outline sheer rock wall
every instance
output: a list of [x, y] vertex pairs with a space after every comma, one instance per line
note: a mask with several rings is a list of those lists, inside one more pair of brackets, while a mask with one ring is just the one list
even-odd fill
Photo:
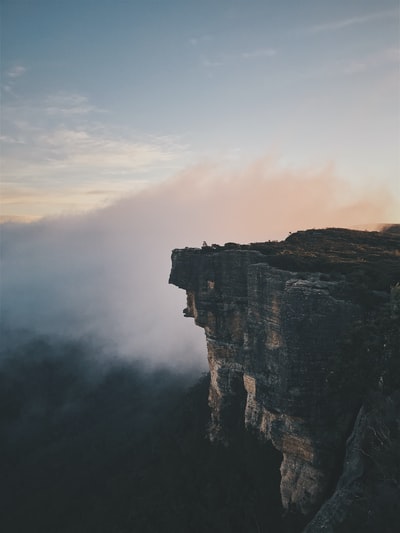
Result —
[[354, 322], [362, 315], [363, 309], [353, 296], [352, 285], [344, 274], [327, 275], [316, 272], [296, 272], [275, 266], [286, 247], [273, 243], [243, 246], [231, 245], [173, 250], [170, 283], [187, 291], [187, 307], [183, 312], [205, 330], [211, 379], [209, 394], [211, 417], [209, 432], [211, 440], [229, 441], [231, 431], [241, 425], [254, 430], [267, 439], [282, 453], [281, 476], [281, 498], [285, 509], [307, 515], [314, 512], [328, 495], [337, 479], [346, 441], [359, 406], [349, 406], [336, 395], [327, 384], [344, 336]]

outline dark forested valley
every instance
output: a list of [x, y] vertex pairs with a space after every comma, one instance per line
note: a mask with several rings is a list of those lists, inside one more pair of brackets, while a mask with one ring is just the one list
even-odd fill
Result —
[[177, 375], [166, 369], [149, 370], [139, 363], [111, 359], [90, 343], [28, 336], [16, 343], [12, 335], [4, 335], [6, 342], [1, 354], [0, 383], [1, 510], [2, 530], [11, 533], [24, 531], [45, 533], [114, 532], [242, 532], [281, 531], [281, 510], [279, 492], [279, 452], [238, 429], [238, 440], [228, 449], [210, 444], [205, 435], [209, 416], [207, 404], [209, 376]]

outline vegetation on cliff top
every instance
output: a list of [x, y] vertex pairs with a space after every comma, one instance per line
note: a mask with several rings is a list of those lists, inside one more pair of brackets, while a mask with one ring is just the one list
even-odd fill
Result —
[[275, 267], [296, 272], [320, 272], [326, 274], [328, 279], [336, 280], [343, 274], [358, 287], [369, 291], [374, 290], [389, 291], [390, 286], [400, 281], [400, 225], [391, 225], [381, 231], [361, 231], [337, 228], [319, 229], [314, 229], [293, 233], [282, 242], [272, 241], [243, 245], [228, 243], [223, 246], [208, 246], [201, 249], [205, 252], [217, 252], [226, 249], [255, 250], [266, 256], [268, 264]]

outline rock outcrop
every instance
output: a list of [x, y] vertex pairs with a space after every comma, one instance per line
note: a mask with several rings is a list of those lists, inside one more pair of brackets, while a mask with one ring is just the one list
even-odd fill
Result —
[[322, 506], [302, 533], [333, 533], [337, 531], [382, 531], [393, 532], [398, 530], [399, 521], [398, 517], [400, 501], [400, 390], [387, 395], [381, 392], [374, 392], [373, 402], [369, 399], [366, 407], [362, 406], [356, 419], [353, 430], [346, 443], [346, 452], [343, 464], [343, 470], [332, 495]]
[[[228, 443], [233, 429], [242, 424], [270, 441], [282, 453], [281, 476], [281, 499], [285, 509], [308, 516], [316, 511], [332, 490], [340, 472], [346, 440], [351, 432], [360, 406], [356, 398], [349, 402], [336, 393], [330, 379], [335, 370], [343, 342], [353, 323], [362, 320], [368, 310], [387, 301], [389, 297], [388, 288], [398, 274], [399, 264], [394, 260], [400, 243], [397, 233], [359, 232], [333, 229], [298, 232], [281, 243], [272, 242], [247, 245], [204, 246], [200, 249], [189, 248], [173, 251], [170, 282], [187, 291], [187, 306], [183, 313], [205, 330], [211, 379], [209, 401], [211, 409], [210, 439]], [[383, 274], [376, 260], [383, 256], [388, 263]]]

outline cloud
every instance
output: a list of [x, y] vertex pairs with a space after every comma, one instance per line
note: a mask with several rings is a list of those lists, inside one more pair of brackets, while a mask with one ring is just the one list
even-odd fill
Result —
[[188, 39], [191, 46], [196, 47], [202, 44], [207, 43], [208, 43], [213, 40], [213, 37], [211, 35], [207, 34], [202, 34], [204, 35], [194, 36]]
[[[56, 93], [37, 103], [20, 103], [3, 107], [3, 140], [8, 144], [21, 144], [18, 150], [8, 151], [4, 149], [3, 155], [4, 159], [3, 177], [12, 179], [30, 175], [45, 175], [60, 169], [69, 169], [69, 174], [79, 171], [85, 173], [108, 173], [113, 169], [117, 173], [127, 173], [144, 170], [148, 167], [174, 160], [186, 149], [175, 135], [134, 135], [129, 131], [121, 134], [122, 128], [118, 128], [119, 134], [115, 133], [113, 125], [95, 121], [91, 114], [100, 110], [89, 102], [84, 95], [65, 93]], [[90, 114], [83, 124], [78, 116], [83, 114]], [[45, 115], [51, 116], [52, 120], [47, 120]]]
[[[395, 77], [395, 81], [398, 82], [398, 72], [400, 56], [400, 50], [394, 46], [376, 52], [355, 58], [345, 57], [325, 64], [304, 69], [299, 75], [304, 79], [321, 79], [319, 78], [331, 79], [341, 77], [348, 77], [355, 76], [385, 67], [387, 69], [386, 73], [392, 72]], [[377, 78], [381, 83], [383, 78]], [[398, 83], [396, 83], [396, 90], [397, 92]]]
[[[174, 137], [164, 137], [148, 136], [139, 141], [129, 137], [116, 137], [109, 129], [95, 130], [79, 128], [58, 128], [50, 131], [39, 130], [28, 136], [27, 129], [19, 143], [14, 142], [12, 151], [3, 152], [2, 181], [2, 195], [4, 203], [17, 199], [19, 194], [21, 202], [26, 202], [26, 194], [30, 189], [32, 200], [47, 196], [62, 195], [71, 201], [71, 194], [75, 190], [73, 201], [77, 200], [77, 194], [93, 188], [113, 191], [118, 194], [138, 190], [147, 181], [151, 181], [153, 172], [160, 177], [173, 170], [183, 156], [185, 149]], [[113, 193], [110, 198], [116, 198]]]
[[11, 79], [14, 79], [20, 77], [26, 73], [27, 69], [27, 68], [22, 65], [15, 65], [9, 69], [6, 73], [6, 76]]
[[121, 172], [126, 173], [147, 167], [159, 162], [171, 161], [176, 157], [167, 141], [153, 137], [151, 141], [136, 141], [129, 139], [111, 137], [107, 132], [94, 132], [89, 130], [64, 128], [55, 130], [48, 134], [42, 135], [39, 140], [42, 146], [49, 150], [49, 161], [53, 161], [58, 165], [64, 165], [70, 168], [95, 170], [103, 172]]
[[354, 26], [361, 25], [383, 19], [391, 18], [399, 16], [399, 9], [390, 9], [364, 15], [352, 17], [348, 18], [312, 26], [308, 30], [308, 32], [313, 33], [330, 32], [340, 30], [346, 28], [350, 28]]
[[96, 189], [90, 188], [90, 184], [63, 184], [58, 186], [46, 183], [39, 187], [37, 183], [30, 185], [26, 183], [2, 185], [2, 209], [3, 213], [0, 219], [6, 221], [16, 215], [28, 220], [33, 219], [43, 218], [44, 214], [48, 216], [54, 215], [80, 213], [103, 207], [123, 196], [128, 192], [132, 194], [139, 191], [148, 186], [148, 181], [136, 179], [129, 182], [125, 179], [116, 180], [98, 179], [95, 184]]
[[246, 62], [252, 60], [271, 58], [277, 55], [277, 50], [273, 48], [257, 48], [234, 53], [221, 53], [216, 55], [212, 58], [203, 54], [201, 57], [201, 65], [205, 68], [215, 68], [237, 64], [239, 62]]
[[362, 73], [374, 69], [387, 65], [396, 65], [398, 68], [400, 57], [400, 51], [398, 47], [392, 47], [373, 54], [370, 54], [357, 60], [344, 62], [341, 67], [342, 72], [349, 75]]
[[222, 66], [226, 64], [226, 61], [221, 58], [219, 59], [210, 59], [202, 55], [201, 59], [201, 63], [203, 67], [208, 68], [216, 68]]
[[278, 52], [274, 49], [270, 48], [263, 48], [261, 49], [256, 49], [245, 52], [242, 52], [239, 56], [244, 59], [251, 59], [256, 58], [271, 57], [275, 56]]
[[[86, 96], [76, 93], [58, 92], [36, 102], [17, 98], [4, 103], [2, 121], [2, 195], [6, 203], [14, 202], [20, 189], [21, 200], [28, 190], [32, 191], [32, 200], [47, 196], [58, 196], [57, 206], [61, 208], [60, 195], [64, 194], [68, 206], [75, 201], [70, 194], [72, 190], [103, 189], [121, 194], [130, 191], [137, 191], [146, 180], [162, 179], [181, 167], [187, 153], [187, 148], [175, 135], [155, 135], [133, 132], [118, 126], [107, 120], [99, 121], [98, 115], [109, 118], [107, 112], [94, 106]], [[98, 196], [97, 207], [115, 198], [116, 194], [107, 192], [103, 197]], [[40, 213], [36, 210], [17, 214], [33, 216]], [[7, 191], [12, 191], [11, 197], [6, 195]], [[87, 208], [94, 207], [91, 201]], [[105, 187], [104, 180], [110, 181]], [[31, 201], [29, 209], [34, 208]]]
[[[4, 108], [5, 101], [7, 97], [15, 99], [17, 95], [15, 91], [15, 87], [17, 84], [17, 79], [21, 77], [26, 73], [28, 69], [24, 66], [20, 64], [16, 64], [4, 71], [4, 75], [2, 75], [1, 89], [2, 93], [2, 111]], [[1, 128], [4, 129], [4, 122]]]
[[153, 364], [166, 363], [172, 366], [206, 366], [205, 348], [202, 330], [183, 318], [181, 311], [185, 306], [185, 293], [167, 284], [170, 268], [170, 252], [175, 247], [200, 246], [204, 239], [210, 243], [263, 241], [283, 238], [290, 232], [310, 227], [349, 226], [385, 221], [393, 202], [385, 190], [354, 190], [339, 179], [331, 168], [319, 169], [287, 170], [267, 157], [237, 172], [212, 164], [199, 165], [102, 209], [80, 216], [45, 219], [31, 224], [5, 224], [2, 228], [2, 324], [14, 327], [29, 328], [41, 333], [74, 337], [94, 337], [113, 346], [112, 350], [131, 358], [138, 358]]
[[24, 144], [24, 141], [18, 138], [6, 135], [0, 135], [0, 142], [1, 142], [9, 144]]
[[97, 112], [95, 113], [106, 112], [89, 103], [88, 97], [75, 93], [59, 92], [59, 93], [48, 95], [45, 100], [45, 112], [50, 115], [59, 115], [63, 116], [76, 115], [82, 115]]
[[143, 172], [149, 171], [155, 167], [174, 162], [185, 148], [176, 142], [174, 137], [159, 137], [153, 136], [143, 137], [140, 141], [130, 137], [113, 136], [106, 128], [93, 130], [89, 126], [85, 128], [55, 128], [51, 130], [36, 130], [32, 136], [26, 131], [23, 139], [19, 141], [20, 149], [8, 154], [4, 153], [3, 172], [3, 179], [13, 182], [17, 179], [36, 179], [40, 181], [47, 176], [53, 176], [52, 181], [57, 180], [61, 181], [68, 177], [73, 180], [74, 176], [98, 178], [107, 175], [113, 175], [132, 174], [138, 171]]
[[11, 222], [20, 223], [30, 223], [40, 219], [42, 217], [31, 217], [27, 216], [11, 215], [0, 215], [0, 224], [3, 224]]

